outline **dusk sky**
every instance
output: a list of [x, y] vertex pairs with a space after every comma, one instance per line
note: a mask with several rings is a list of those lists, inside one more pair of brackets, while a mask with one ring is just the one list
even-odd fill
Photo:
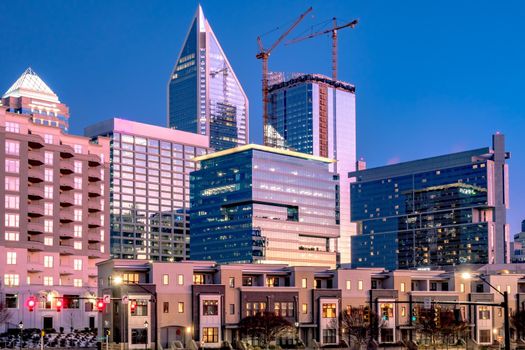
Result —
[[[261, 62], [254, 57], [257, 51], [256, 36], [281, 27], [262, 39], [267, 47], [297, 16], [311, 5], [315, 9], [289, 37], [309, 33], [314, 25], [336, 16], [342, 22], [358, 18], [360, 22], [356, 28], [339, 32], [339, 78], [356, 85], [358, 156], [364, 157], [370, 167], [486, 146], [491, 144], [491, 134], [498, 131], [505, 134], [510, 153], [511, 209], [508, 216], [513, 234], [519, 231], [519, 224], [525, 217], [525, 30], [523, 26], [525, 2], [516, 0], [499, 3], [492, 1], [312, 1], [201, 1], [204, 11], [250, 100], [250, 133], [252, 142], [260, 143], [262, 139], [261, 96]], [[166, 126], [166, 90], [168, 79], [197, 6], [197, 1], [80, 1], [5, 1], [0, 12], [0, 91], [5, 92], [27, 67], [31, 66], [71, 109], [71, 133], [81, 133], [86, 125], [115, 116]], [[281, 45], [273, 52], [269, 62], [270, 70], [330, 74], [330, 38], [323, 36], [290, 46]]]

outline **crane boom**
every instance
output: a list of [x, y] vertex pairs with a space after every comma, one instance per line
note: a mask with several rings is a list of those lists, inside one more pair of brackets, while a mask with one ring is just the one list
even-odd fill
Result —
[[322, 35], [326, 34], [331, 33], [332, 43], [332, 79], [337, 81], [337, 57], [338, 53], [337, 38], [337, 31], [348, 27], [353, 28], [358, 24], [357, 18], [352, 21], [342, 25], [338, 26], [337, 23], [336, 18], [333, 18], [333, 23], [332, 28], [325, 30], [320, 31], [301, 37], [293, 39], [285, 43], [285, 45], [293, 44], [299, 42]]
[[310, 6], [305, 12], [301, 14], [291, 26], [271, 45], [269, 49], [265, 49], [260, 36], [257, 37], [257, 41], [259, 49], [259, 51], [256, 55], [256, 58], [262, 60], [262, 86], [263, 108], [263, 118], [264, 142], [267, 144], [273, 145], [272, 138], [269, 132], [268, 133], [269, 128], [267, 124], [268, 120], [268, 60], [271, 52], [283, 41], [285, 37], [289, 35], [292, 30], [305, 18], [307, 14], [314, 9]]

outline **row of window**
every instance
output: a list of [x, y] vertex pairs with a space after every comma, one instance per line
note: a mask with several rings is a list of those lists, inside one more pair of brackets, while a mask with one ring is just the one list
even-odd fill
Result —
[[[4, 274], [4, 286], [12, 287], [16, 287], [20, 285], [20, 278], [19, 274]], [[43, 285], [46, 286], [54, 286], [54, 278], [51, 276], [44, 276], [43, 279]], [[74, 280], [73, 278], [73, 286], [76, 287], [82, 287], [83, 283], [82, 279], [75, 278]], [[27, 278], [27, 284], [31, 284], [31, 281], [29, 275]], [[59, 281], [59, 285], [62, 285], [62, 281], [60, 279]]]

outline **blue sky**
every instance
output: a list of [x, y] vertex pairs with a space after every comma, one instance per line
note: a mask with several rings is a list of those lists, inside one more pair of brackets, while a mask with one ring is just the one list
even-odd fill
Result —
[[[490, 145], [492, 133], [499, 131], [507, 135], [507, 146], [511, 153], [511, 209], [508, 215], [512, 233], [518, 232], [520, 220], [525, 219], [525, 44], [524, 35], [525, 1], [365, 1], [226, 1], [201, 1], [203, 9], [250, 99], [251, 140], [261, 142], [260, 63], [256, 58], [256, 37], [279, 26], [283, 28], [310, 5], [315, 9], [290, 37], [309, 31], [311, 26], [336, 16], [342, 20], [360, 19], [357, 29], [340, 31], [339, 78], [357, 85], [358, 155], [366, 158], [369, 167]], [[169, 75], [197, 5], [197, 1], [133, 1], [107, 0], [29, 1], [8, 1], [0, 12], [0, 89], [6, 90], [27, 66], [32, 66], [70, 108], [72, 132], [81, 133], [84, 126], [96, 121], [116, 116], [162, 125], [166, 119], [166, 88]], [[270, 70], [285, 71], [330, 73], [330, 42], [327, 36], [288, 46], [279, 46], [270, 57]], [[269, 45], [278, 32], [263, 37]]]

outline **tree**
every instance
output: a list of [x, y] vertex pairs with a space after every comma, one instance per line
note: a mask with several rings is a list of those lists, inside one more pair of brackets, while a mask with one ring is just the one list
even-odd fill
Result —
[[518, 339], [525, 340], [525, 309], [520, 309], [522, 310], [516, 311], [511, 315], [511, 319], [510, 320], [513, 327], [517, 332], [518, 338]]
[[346, 310], [341, 313], [341, 329], [342, 337], [349, 345], [352, 348], [360, 349], [361, 347], [370, 345], [374, 339], [378, 339], [378, 331], [384, 324], [383, 320], [379, 318], [377, 314], [374, 312], [369, 311], [369, 308], [351, 308], [353, 309]]
[[284, 318], [272, 312], [266, 312], [262, 313], [258, 313], [253, 316], [248, 316], [242, 319], [239, 324], [239, 329], [242, 336], [246, 336], [258, 339], [260, 343], [261, 347], [268, 348], [270, 342], [275, 341], [278, 337], [294, 330], [292, 324]]
[[457, 337], [460, 332], [466, 329], [467, 323], [460, 318], [453, 310], [447, 309], [443, 309], [440, 307], [435, 307], [430, 309], [419, 309], [418, 313], [418, 317], [416, 321], [416, 330], [421, 334], [425, 335], [434, 349], [435, 349], [438, 342], [443, 342], [444, 339], [447, 344], [451, 337]]

